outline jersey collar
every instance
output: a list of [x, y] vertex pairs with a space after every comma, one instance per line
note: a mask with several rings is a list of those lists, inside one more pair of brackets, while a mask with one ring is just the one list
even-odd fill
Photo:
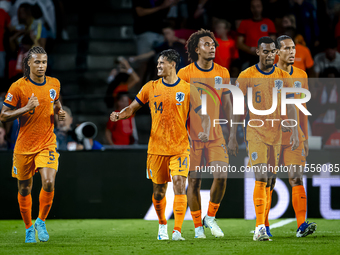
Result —
[[163, 79], [162, 77], [162, 82], [165, 86], [172, 87], [176, 86], [180, 81], [181, 80], [178, 76], [178, 79], [175, 83], [171, 84], [166, 83]]
[[42, 86], [46, 84], [46, 77], [44, 77], [44, 82], [42, 83], [37, 83], [33, 81], [30, 77], [28, 77], [29, 81], [35, 85], [40, 86]]
[[275, 64], [273, 67], [271, 71], [267, 72], [262, 71], [258, 66], [258, 64], [254, 65], [256, 66], [257, 70], [261, 73], [265, 75], [269, 75], [273, 73], [275, 69]]
[[197, 62], [194, 62], [195, 65], [197, 69], [199, 69], [201, 71], [205, 72], [209, 72], [213, 70], [214, 66], [214, 62], [212, 63], [212, 67], [209, 69], [203, 69], [198, 66]]

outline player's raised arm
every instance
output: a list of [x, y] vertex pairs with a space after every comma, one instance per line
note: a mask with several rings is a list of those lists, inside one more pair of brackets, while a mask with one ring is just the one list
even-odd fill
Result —
[[35, 109], [39, 104], [38, 98], [34, 96], [33, 92], [32, 95], [29, 99], [27, 105], [18, 109], [15, 109], [15, 107], [8, 104], [4, 103], [0, 116], [0, 121], [5, 122], [13, 121], [14, 120], [20, 117], [27, 112], [29, 112]]
[[137, 111], [142, 107], [135, 99], [130, 105], [122, 110], [118, 113], [119, 112], [112, 112], [110, 116], [110, 120], [114, 122], [115, 122], [122, 119], [126, 119], [130, 117]]

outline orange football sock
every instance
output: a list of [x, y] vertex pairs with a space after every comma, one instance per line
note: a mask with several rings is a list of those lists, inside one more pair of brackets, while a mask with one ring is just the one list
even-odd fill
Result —
[[54, 191], [50, 192], [47, 192], [42, 189], [41, 190], [39, 198], [39, 214], [38, 218], [39, 218], [44, 221], [45, 221], [48, 215], [52, 205], [54, 196]]
[[269, 213], [271, 206], [272, 196], [272, 192], [274, 191], [270, 191], [270, 187], [266, 187], [266, 202], [265, 219], [265, 226], [270, 226], [269, 221]]
[[201, 214], [201, 210], [196, 210], [198, 211], [191, 211], [191, 213], [195, 227], [195, 228], [204, 226], [202, 225]]
[[185, 195], [175, 195], [173, 207], [174, 213], [174, 217], [175, 221], [174, 230], [179, 230], [177, 231], [181, 232], [181, 228], [183, 223], [187, 207], [187, 196]]
[[18, 201], [21, 215], [23, 220], [25, 224], [26, 229], [27, 229], [32, 226], [31, 214], [32, 206], [32, 199], [31, 194], [30, 194], [26, 196], [22, 196], [19, 192], [18, 194]]
[[211, 217], [215, 217], [220, 205], [221, 204], [212, 203], [214, 202], [209, 201], [209, 205], [207, 215]]
[[167, 225], [167, 222], [165, 215], [166, 203], [166, 199], [165, 195], [164, 198], [160, 200], [156, 200], [153, 194], [152, 198], [153, 204], [159, 220], [159, 224]]
[[256, 227], [265, 223], [265, 218], [266, 198], [266, 182], [256, 181], [255, 182], [255, 186], [253, 195], [253, 199], [255, 208], [256, 216]]
[[298, 228], [304, 221], [305, 223], [305, 219], [307, 207], [307, 202], [305, 190], [303, 185], [297, 185], [299, 186], [294, 186], [292, 189], [292, 202], [296, 217]]

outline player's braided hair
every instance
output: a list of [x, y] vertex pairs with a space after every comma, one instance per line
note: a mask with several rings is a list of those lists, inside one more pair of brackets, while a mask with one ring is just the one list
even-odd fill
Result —
[[201, 37], [209, 36], [214, 42], [215, 43], [215, 47], [219, 46], [218, 42], [217, 42], [213, 33], [214, 32], [212, 32], [208, 30], [202, 29], [192, 34], [187, 41], [186, 46], [188, 55], [188, 59], [192, 62], [196, 62], [198, 59], [198, 55], [195, 51], [198, 46], [199, 41]]
[[23, 73], [23, 77], [28, 78], [30, 74], [30, 68], [28, 64], [29, 59], [32, 57], [32, 54], [46, 54], [45, 50], [42, 47], [38, 46], [34, 46], [36, 47], [32, 47], [28, 52], [27, 55], [23, 60], [22, 67]]

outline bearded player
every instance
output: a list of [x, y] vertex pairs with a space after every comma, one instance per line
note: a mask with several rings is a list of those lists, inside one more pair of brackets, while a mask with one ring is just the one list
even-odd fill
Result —
[[[266, 121], [266, 119], [281, 120], [281, 95], [280, 91], [282, 87], [293, 87], [292, 79], [288, 73], [274, 66], [274, 60], [276, 53], [275, 42], [269, 37], [261, 37], [258, 42], [258, 47], [255, 52], [259, 57], [259, 63], [241, 72], [237, 80], [237, 84], [245, 96], [247, 96], [248, 88], [252, 88], [252, 103], [254, 108], [258, 110], [267, 110], [271, 108], [274, 99], [273, 88], [277, 88], [277, 106], [273, 113], [266, 115], [258, 115], [248, 110], [246, 120], [250, 124], [248, 121], [253, 120], [251, 125], [246, 124], [245, 133], [249, 156], [249, 162], [253, 169], [255, 176], [255, 186], [253, 195], [256, 217], [256, 227], [253, 239], [255, 241], [268, 241], [269, 237], [266, 231], [265, 224], [266, 196], [266, 186], [270, 186], [270, 180], [268, 177], [267, 169], [279, 166], [278, 165], [281, 147], [282, 134], [280, 121]], [[236, 136], [237, 124], [231, 126], [231, 132], [228, 146], [231, 154], [236, 156], [237, 150], [237, 145]], [[292, 128], [292, 134], [290, 138], [291, 145], [290, 149], [293, 151], [297, 149], [299, 145], [299, 141], [297, 127]], [[287, 114], [289, 119], [297, 120], [296, 110], [293, 104], [287, 104]], [[239, 122], [239, 115], [234, 115], [232, 119], [234, 123]], [[295, 94], [289, 93], [286, 98], [292, 98]], [[261, 127], [261, 122], [257, 120], [261, 120], [263, 124]]]
[[185, 240], [181, 235], [181, 229], [187, 208], [186, 181], [189, 169], [189, 161], [190, 148], [188, 135], [186, 127], [187, 117], [191, 108], [201, 119], [200, 125], [204, 128], [197, 136], [204, 142], [208, 141], [210, 126], [210, 121], [208, 117], [201, 115], [201, 103], [199, 94], [196, 88], [178, 77], [176, 74], [176, 68], [180, 61], [180, 56], [178, 52], [172, 49], [161, 52], [159, 57], [157, 65], [159, 80], [151, 81], [144, 85], [131, 104], [120, 112], [113, 112], [110, 116], [111, 121], [116, 121], [130, 117], [145, 104], [149, 103], [152, 119], [152, 127], [148, 146], [147, 169], [147, 177], [153, 181], [153, 195], [152, 200], [159, 219], [159, 228], [157, 240], [168, 240], [167, 223], [165, 215], [166, 198], [165, 195], [167, 187], [167, 183], [171, 181], [171, 175], [172, 177], [175, 197], [173, 207], [175, 221], [175, 225], [172, 234], [172, 240]]
[[[187, 188], [188, 202], [195, 227], [195, 238], [206, 238], [204, 231], [203, 226], [210, 228], [212, 234], [216, 237], [223, 237], [224, 233], [216, 223], [215, 217], [225, 193], [227, 178], [227, 172], [219, 172], [215, 171], [213, 174], [214, 178], [210, 192], [210, 199], [207, 214], [203, 219], [203, 225], [201, 216], [201, 199], [200, 195], [201, 181], [200, 175], [195, 171], [196, 167], [200, 165], [203, 158], [208, 165], [214, 167], [227, 168], [229, 163], [229, 159], [221, 127], [220, 124], [212, 129], [209, 136], [209, 142], [203, 143], [199, 138], [197, 134], [203, 130], [199, 123], [198, 116], [190, 113], [190, 134], [192, 142], [190, 170], [188, 178], [188, 190]], [[230, 97], [230, 91], [226, 89], [219, 90], [215, 88], [215, 84], [226, 84], [230, 82], [230, 76], [228, 70], [214, 62], [216, 48], [218, 45], [213, 33], [208, 30], [201, 29], [201, 30], [191, 35], [187, 42], [187, 46], [188, 56], [192, 63], [178, 72], [179, 77], [195, 86], [201, 93], [207, 95], [207, 113], [211, 120], [216, 119], [220, 119], [220, 113], [221, 103], [228, 120], [232, 111], [232, 107]]]
[[[59, 101], [60, 89], [60, 82], [55, 78], [45, 76], [47, 65], [47, 55], [43, 48], [39, 47], [33, 47], [28, 52], [27, 56], [23, 62], [24, 77], [13, 83], [9, 89], [1, 111], [0, 120], [4, 122], [12, 121], [19, 118], [20, 127], [18, 137], [14, 148], [12, 174], [13, 177], [17, 178], [18, 190], [18, 199], [20, 211], [26, 228], [26, 243], [35, 243], [35, 229], [38, 233], [38, 238], [41, 242], [45, 242], [49, 240], [49, 236], [47, 231], [45, 222], [52, 205], [54, 194], [55, 179], [58, 168], [58, 161], [59, 155], [56, 150], [56, 137], [54, 133], [54, 114], [58, 115], [59, 120], [64, 120], [65, 114]], [[31, 218], [32, 202], [31, 192], [33, 184], [33, 177], [36, 172], [40, 173], [42, 183], [42, 187], [39, 198], [39, 215], [33, 227]]]
[[[281, 159], [284, 165], [289, 167], [288, 175], [290, 184], [292, 188], [292, 202], [297, 221], [297, 226], [296, 237], [304, 237], [315, 232], [317, 227], [317, 226], [314, 222], [310, 223], [306, 220], [307, 202], [306, 193], [303, 184], [303, 174], [306, 158], [308, 155], [309, 150], [308, 143], [308, 116], [303, 113], [296, 107], [296, 111], [298, 112], [298, 131], [300, 144], [296, 150], [292, 151], [289, 142], [290, 132], [282, 132]], [[284, 35], [277, 38], [277, 54], [279, 58], [278, 62], [275, 66], [289, 73], [292, 77], [295, 88], [303, 88], [308, 90], [308, 78], [306, 72], [298, 68], [293, 66], [296, 52], [294, 41], [288, 35]], [[266, 222], [265, 222], [267, 233], [270, 236], [269, 224], [268, 217], [271, 204], [272, 191], [276, 182], [274, 181], [271, 186], [266, 188], [267, 199], [266, 218]], [[298, 99], [304, 97], [304, 95], [300, 93], [295, 93], [293, 98]], [[306, 104], [302, 105], [306, 108]], [[287, 116], [282, 117], [287, 119]]]

